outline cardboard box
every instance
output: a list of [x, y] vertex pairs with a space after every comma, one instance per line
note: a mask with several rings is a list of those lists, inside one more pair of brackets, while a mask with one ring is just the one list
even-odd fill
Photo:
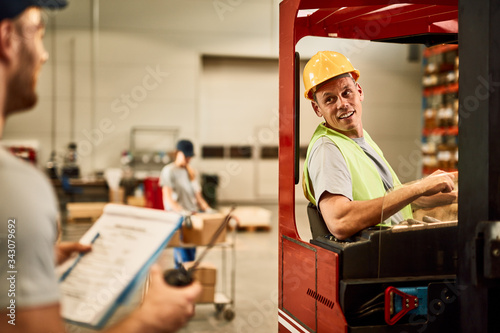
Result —
[[[192, 228], [188, 228], [183, 225], [183, 242], [198, 245], [207, 245], [221, 224], [223, 223], [225, 216], [219, 213], [199, 213], [191, 216]], [[226, 227], [219, 236], [216, 241], [216, 243], [224, 242], [226, 235]]]
[[104, 207], [107, 203], [103, 202], [81, 202], [77, 203], [67, 203], [66, 207], [67, 211], [67, 223], [84, 222], [94, 222], [102, 215]]
[[[224, 220], [225, 215], [218, 213], [198, 213], [191, 216], [192, 228], [187, 228], [185, 222], [182, 227], [182, 243], [180, 240], [180, 235], [179, 230], [174, 234], [168, 245], [170, 247], [174, 247], [183, 245], [208, 245], [212, 237]], [[224, 229], [216, 240], [216, 243], [225, 242], [226, 236], [226, 227]]]
[[[176, 231], [169, 243], [168, 246], [172, 247], [184, 245], [208, 245], [208, 244], [226, 216], [218, 213], [209, 214], [207, 213], [200, 213], [191, 216], [192, 227], [190, 228], [186, 227], [186, 222], [182, 226], [182, 243], [180, 240], [180, 232]], [[217, 238], [216, 243], [222, 243], [226, 241], [226, 227]]]
[[215, 286], [210, 286], [202, 285], [202, 291], [199, 297], [196, 302], [197, 303], [212, 303], [214, 302], [215, 290]]
[[[200, 296], [197, 300], [197, 303], [213, 303], [214, 301], [215, 290], [216, 278], [216, 267], [212, 264], [203, 262], [199, 264], [194, 272], [193, 276], [195, 280], [200, 282], [202, 286], [202, 291]], [[187, 262], [183, 264], [186, 269], [188, 269], [193, 266], [194, 262]]]
[[[216, 282], [216, 267], [209, 263], [205, 263], [201, 262], [195, 270], [193, 275], [194, 279], [198, 281], [203, 285], [214, 286]], [[186, 269], [191, 268], [195, 262], [187, 262], [183, 264]]]
[[180, 232], [178, 229], [172, 236], [167, 246], [170, 247], [177, 247], [181, 246], [180, 236]]

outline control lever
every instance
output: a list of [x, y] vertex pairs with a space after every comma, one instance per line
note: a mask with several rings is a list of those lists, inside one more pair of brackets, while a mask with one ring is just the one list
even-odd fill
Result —
[[164, 279], [166, 283], [172, 286], [176, 286], [180, 287], [190, 285], [193, 281], [193, 275], [194, 271], [200, 263], [208, 251], [212, 248], [216, 241], [219, 236], [222, 232], [227, 226], [231, 217], [231, 213], [234, 211], [235, 207], [234, 205], [230, 210], [226, 216], [224, 220], [215, 232], [209, 242], [206, 248], [190, 268], [186, 269], [182, 263], [179, 268], [175, 269], [169, 269], [164, 272]]

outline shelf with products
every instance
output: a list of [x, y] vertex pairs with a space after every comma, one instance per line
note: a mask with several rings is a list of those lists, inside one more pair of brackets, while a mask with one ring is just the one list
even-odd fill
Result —
[[173, 160], [177, 139], [178, 139], [179, 129], [175, 127], [138, 126], [131, 128], [130, 137], [130, 149], [122, 151], [120, 161], [123, 167], [131, 167], [137, 173], [143, 175], [148, 175], [157, 176], [164, 166]]
[[437, 170], [456, 171], [458, 166], [458, 97], [459, 57], [457, 45], [438, 45], [424, 50], [423, 59], [424, 74], [422, 79], [423, 91], [423, 99], [422, 103], [423, 117], [422, 143], [423, 165], [423, 177]]

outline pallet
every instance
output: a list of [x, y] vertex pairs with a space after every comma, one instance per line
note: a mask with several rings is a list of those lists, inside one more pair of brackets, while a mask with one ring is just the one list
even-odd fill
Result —
[[74, 224], [80, 224], [91, 223], [93, 224], [96, 220], [97, 222], [98, 217], [92, 217], [88, 216], [90, 217], [78, 217], [74, 218], [68, 217], [66, 220], [67, 223]]
[[66, 224], [62, 226], [62, 238], [64, 241], [77, 242], [79, 241], [81, 237], [85, 234], [92, 225], [92, 223], [69, 223], [71, 224]]
[[66, 223], [93, 223], [102, 215], [104, 207], [107, 203], [105, 202], [80, 202], [78, 203], [68, 203], [66, 206], [67, 212]]
[[[262, 231], [266, 231], [266, 232], [271, 230], [271, 212], [268, 210], [260, 207], [254, 206], [243, 206], [241, 207], [237, 207], [232, 214], [232, 218], [237, 222], [233, 224], [229, 223], [232, 229], [234, 224], [236, 226], [236, 230], [239, 231], [253, 232]], [[221, 213], [226, 214], [229, 212], [229, 207], [224, 207], [220, 209]]]

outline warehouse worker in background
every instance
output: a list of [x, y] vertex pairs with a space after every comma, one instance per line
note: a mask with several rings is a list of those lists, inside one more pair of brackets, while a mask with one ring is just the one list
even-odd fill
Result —
[[[55, 245], [57, 236], [57, 218], [58, 212], [55, 194], [47, 178], [37, 169], [0, 148], [0, 242], [2, 246], [0, 253], [0, 333], [64, 332], [64, 324], [60, 314], [58, 283], [55, 272], [55, 265], [66, 259], [73, 251], [89, 251], [90, 247], [72, 243]], [[0, 0], [0, 138], [3, 131], [7, 117], [17, 112], [31, 108], [36, 104], [37, 96], [35, 91], [36, 83], [41, 67], [49, 59], [43, 45], [44, 24], [40, 7], [60, 8], [66, 5], [66, 0]], [[199, 282], [183, 288], [170, 287], [164, 282], [162, 273], [156, 265], [150, 270], [150, 287], [141, 306], [128, 317], [107, 331], [124, 333], [131, 332], [173, 332], [182, 327], [194, 313], [194, 302], [202, 291]], [[8, 252], [7, 235], [13, 235], [10, 239]], [[8, 271], [17, 271], [12, 281], [12, 276]]]
[[[192, 142], [188, 140], [179, 140], [176, 145], [174, 161], [168, 164], [162, 169], [159, 181], [159, 184], [162, 188], [163, 201], [165, 210], [178, 212], [184, 214], [189, 218], [190, 214], [198, 212], [207, 212], [212, 210], [203, 197], [201, 193], [201, 187], [198, 182], [195, 171], [189, 164], [194, 154], [194, 147]], [[181, 263], [195, 260], [196, 248], [185, 248], [179, 247], [174, 249], [174, 261], [177, 268]]]
[[306, 198], [319, 209], [331, 234], [341, 241], [366, 228], [376, 225], [381, 222], [381, 213], [383, 208], [383, 221], [391, 217], [391, 222], [398, 223], [413, 216], [410, 204], [414, 203], [420, 207], [431, 207], [450, 203], [457, 199], [457, 193], [454, 189], [454, 179], [457, 175], [438, 171], [428, 177], [385, 195], [386, 191], [400, 184], [396, 175], [384, 157], [380, 149], [363, 128], [362, 119], [362, 105], [365, 95], [358, 81], [360, 74], [345, 56], [337, 52], [323, 51], [313, 56], [305, 66], [303, 76], [305, 88], [305, 97], [310, 100], [315, 113], [324, 120], [315, 131], [308, 147], [304, 168], [303, 185]]

